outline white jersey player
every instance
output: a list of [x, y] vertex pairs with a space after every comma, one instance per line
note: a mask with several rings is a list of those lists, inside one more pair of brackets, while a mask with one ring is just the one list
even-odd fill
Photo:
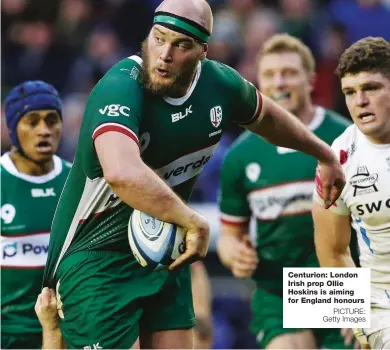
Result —
[[323, 208], [322, 191], [327, 185], [320, 182], [318, 174], [316, 178], [317, 188], [314, 195], [313, 215], [315, 226], [315, 234], [317, 253], [321, 266], [328, 267], [354, 267], [348, 247], [351, 233], [351, 222], [358, 234], [361, 266], [371, 268], [371, 328], [354, 331], [359, 340], [374, 349], [390, 349], [390, 343], [390, 43], [381, 38], [369, 38], [358, 41], [345, 51], [341, 57], [338, 70], [345, 99], [354, 124], [335, 140], [332, 147], [340, 159], [346, 180], [346, 185], [340, 197], [329, 210]]

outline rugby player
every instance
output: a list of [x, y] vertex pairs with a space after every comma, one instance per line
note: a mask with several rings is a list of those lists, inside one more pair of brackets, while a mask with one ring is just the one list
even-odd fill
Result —
[[[283, 267], [319, 267], [314, 245], [313, 224], [311, 212], [316, 160], [306, 154], [267, 143], [256, 135], [248, 131], [238, 138], [226, 155], [221, 173], [221, 193], [220, 198], [221, 220], [221, 235], [218, 242], [218, 253], [223, 264], [238, 278], [251, 278], [257, 283], [257, 288], [252, 298], [252, 318], [251, 328], [261, 349], [275, 349], [344, 348], [344, 338], [340, 333], [340, 329], [292, 329], [283, 327]], [[350, 123], [347, 119], [327, 109], [314, 105], [311, 97], [315, 76], [315, 60], [309, 48], [299, 40], [287, 34], [276, 34], [265, 42], [258, 59], [258, 80], [261, 91], [268, 97], [292, 113], [320, 138], [329, 144], [345, 130]], [[248, 238], [250, 218], [256, 217], [256, 249]]]
[[320, 178], [319, 171], [316, 177], [317, 189], [314, 194], [313, 216], [315, 225], [315, 237], [317, 254], [322, 267], [355, 267], [348, 247], [351, 233], [350, 226], [351, 222], [358, 233], [361, 267], [371, 268], [371, 328], [356, 330], [357, 335], [362, 344], [367, 344], [374, 349], [386, 349], [390, 348], [390, 189], [390, 43], [382, 38], [367, 37], [353, 44], [341, 56], [337, 70], [348, 109], [354, 123], [339, 137], [333, 142], [332, 147], [339, 158], [347, 183], [340, 197], [328, 211], [323, 209], [323, 185]]
[[[209, 242], [209, 226], [205, 219], [186, 205], [197, 177], [213, 153], [228, 123], [234, 122], [281, 146], [296, 149], [314, 156], [321, 162], [323, 181], [336, 189], [326, 194], [326, 207], [330, 206], [344, 186], [344, 180], [340, 165], [330, 147], [309, 131], [292, 115], [264, 96], [230, 67], [207, 59], [207, 42], [212, 31], [212, 12], [206, 0], [166, 0], [156, 10], [152, 29], [142, 46], [142, 57], [132, 56], [119, 62], [103, 77], [91, 92], [84, 115], [74, 164], [60, 201], [54, 221], [44, 281], [44, 285], [56, 290], [60, 317], [60, 327], [65, 341], [70, 348], [93, 347], [97, 344], [104, 348], [130, 348], [139, 336], [141, 348], [192, 348], [192, 331], [195, 321], [191, 291], [190, 264], [206, 255]], [[128, 220], [134, 208], [165, 221], [177, 224], [186, 229], [186, 250], [167, 270], [157, 271], [141, 267], [130, 252], [128, 241]]]
[[35, 300], [41, 289], [44, 269], [47, 257], [51, 225], [56, 207], [71, 165], [56, 155], [62, 131], [62, 114], [60, 96], [54, 87], [42, 81], [26, 81], [12, 89], [5, 100], [5, 118], [13, 147], [0, 158], [1, 185], [1, 248], [2, 252], [1, 283], [1, 340], [2, 348], [14, 348], [23, 349], [40, 348], [42, 344], [42, 330], [34, 311]]

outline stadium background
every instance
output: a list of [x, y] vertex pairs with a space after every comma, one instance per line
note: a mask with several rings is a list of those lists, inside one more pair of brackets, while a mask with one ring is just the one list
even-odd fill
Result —
[[[59, 91], [63, 100], [64, 122], [63, 135], [59, 153], [66, 159], [72, 162], [77, 143], [79, 128], [85, 104], [90, 90], [108, 69], [123, 57], [129, 56], [139, 51], [141, 42], [146, 36], [152, 22], [153, 11], [162, 0], [2, 0], [1, 26], [2, 56], [1, 66], [2, 102], [9, 89], [23, 81], [39, 79], [53, 84]], [[256, 56], [264, 41], [276, 32], [286, 32], [303, 40], [313, 50], [317, 65], [317, 80], [313, 98], [316, 103], [348, 116], [334, 71], [340, 54], [353, 42], [367, 36], [381, 36], [390, 42], [390, 0], [208, 0], [214, 11], [214, 30], [210, 41], [208, 58], [215, 59], [234, 67], [247, 79], [256, 85]], [[214, 348], [256, 348], [255, 339], [248, 333], [247, 326], [250, 316], [248, 302], [253, 286], [249, 281], [236, 281], [219, 263], [215, 253], [215, 240], [218, 234], [219, 222], [217, 204], [219, 168], [227, 147], [243, 131], [232, 125], [223, 138], [214, 156], [199, 179], [190, 204], [210, 220], [212, 235], [210, 251], [205, 262], [211, 277], [213, 294]], [[1, 134], [1, 154], [8, 150], [10, 145], [4, 118], [4, 107], [2, 103]]]

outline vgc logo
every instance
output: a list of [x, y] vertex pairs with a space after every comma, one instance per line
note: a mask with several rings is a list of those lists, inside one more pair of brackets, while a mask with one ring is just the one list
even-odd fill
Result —
[[106, 105], [104, 108], [100, 109], [99, 108], [99, 113], [103, 115], [113, 116], [117, 116], [122, 115], [129, 117], [130, 115], [130, 108], [126, 106], [122, 106], [119, 104], [113, 104], [109, 105]]

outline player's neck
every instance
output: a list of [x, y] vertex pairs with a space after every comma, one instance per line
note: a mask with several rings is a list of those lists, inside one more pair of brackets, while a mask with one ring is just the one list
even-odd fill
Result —
[[306, 103], [303, 107], [296, 115], [305, 125], [309, 125], [315, 116], [316, 112], [316, 108], [315, 107], [312, 103]]
[[373, 137], [366, 135], [365, 136], [370, 143], [377, 145], [389, 145], [390, 143], [390, 135], [389, 133], [385, 133], [384, 135], [377, 137]]
[[193, 73], [192, 76], [192, 77], [189, 82], [188, 85], [182, 88], [178, 89], [174, 93], [170, 94], [169, 95], [170, 98], [180, 98], [184, 96], [188, 93], [192, 86], [194, 82], [198, 68], [196, 68]]
[[27, 158], [21, 154], [18, 150], [12, 149], [10, 153], [10, 157], [17, 170], [21, 173], [33, 176], [41, 176], [47, 174], [54, 169], [54, 165], [53, 156], [49, 160], [38, 163], [32, 160]]

